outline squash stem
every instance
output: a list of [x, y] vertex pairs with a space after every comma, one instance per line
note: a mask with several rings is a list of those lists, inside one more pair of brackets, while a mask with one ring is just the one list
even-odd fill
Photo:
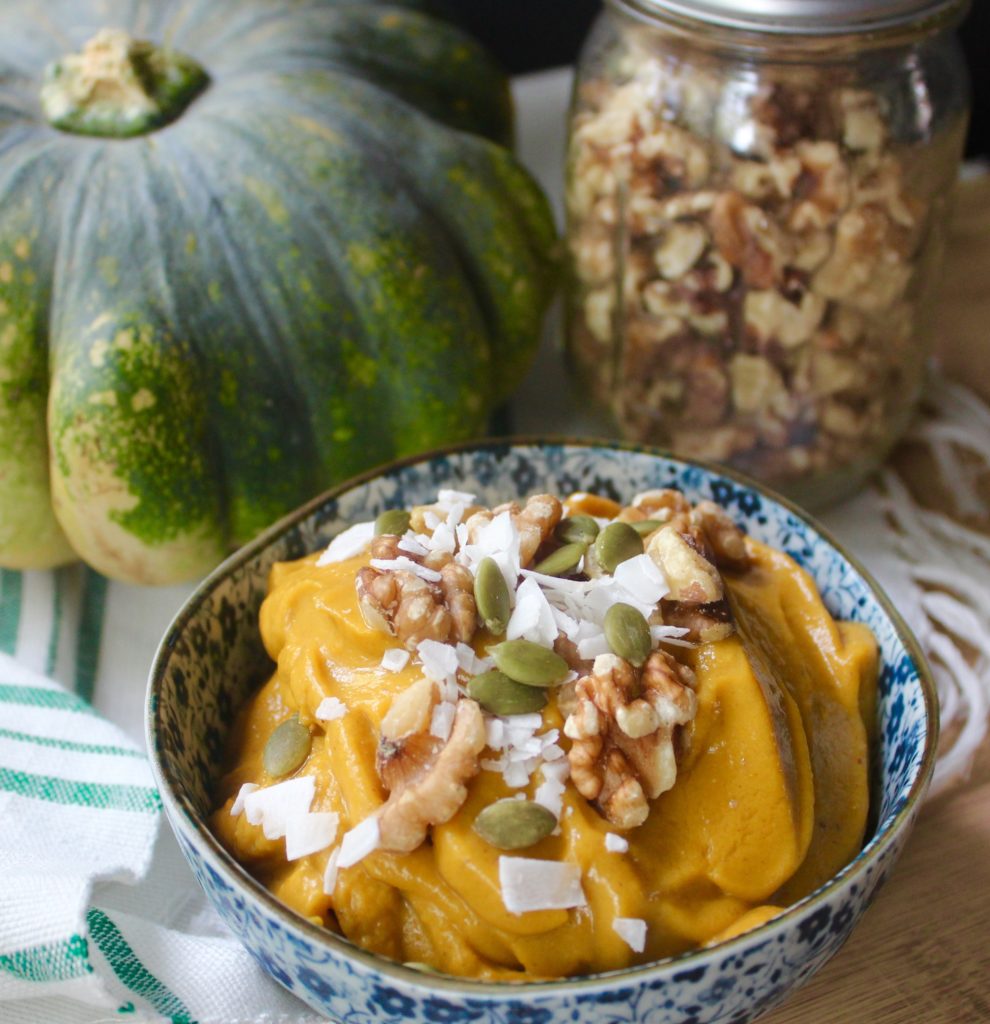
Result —
[[185, 55], [130, 36], [121, 29], [101, 29], [79, 52], [55, 61], [46, 68], [40, 99], [46, 119], [53, 126], [69, 133], [125, 139], [150, 132], [176, 119], [209, 82], [209, 76], [198, 63]]

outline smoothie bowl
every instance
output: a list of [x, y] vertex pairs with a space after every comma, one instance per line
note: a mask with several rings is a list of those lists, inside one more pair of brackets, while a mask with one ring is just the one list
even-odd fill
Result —
[[875, 585], [821, 530], [785, 503], [733, 475], [639, 449], [566, 442], [476, 444], [397, 464], [341, 486], [285, 519], [221, 566], [185, 604], [163, 641], [150, 676], [148, 745], [168, 818], [194, 871], [226, 922], [270, 974], [316, 1009], [340, 1020], [654, 1021], [743, 1022], [766, 1010], [821, 967], [845, 939], [903, 847], [931, 774], [938, 725], [934, 690], [917, 646]]

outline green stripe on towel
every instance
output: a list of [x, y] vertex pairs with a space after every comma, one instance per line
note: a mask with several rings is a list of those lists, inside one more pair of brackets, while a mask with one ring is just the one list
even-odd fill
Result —
[[0, 728], [0, 738], [6, 738], [16, 741], [68, 751], [104, 755], [121, 756], [144, 759], [144, 754], [139, 751], [117, 746], [86, 743], [23, 733], [8, 729]]
[[86, 700], [92, 700], [99, 660], [107, 593], [107, 579], [87, 566], [84, 576], [81, 615], [76, 650], [75, 691]]
[[0, 789], [31, 799], [42, 800], [65, 805], [74, 805], [100, 809], [111, 809], [136, 812], [155, 813], [161, 810], [160, 796], [154, 788], [117, 784], [107, 784], [80, 782], [8, 769], [0, 766]]
[[173, 993], [143, 965], [113, 921], [101, 910], [93, 908], [86, 913], [90, 936], [113, 970], [118, 979], [130, 990], [145, 1000], [160, 1014], [168, 1018], [175, 1024], [196, 1024], [188, 1010], [177, 996]]
[[21, 613], [22, 587], [22, 576], [20, 572], [11, 570], [0, 570], [0, 651], [10, 654], [15, 654]]
[[77, 933], [66, 940], [35, 946], [9, 954], [0, 954], [0, 971], [11, 975], [21, 980], [36, 982], [52, 982], [69, 980], [91, 973], [93, 969], [89, 962], [87, 940]]
[[15, 703], [51, 709], [65, 710], [83, 713], [94, 714], [93, 708], [85, 701], [74, 694], [60, 690], [41, 687], [34, 687], [0, 684], [0, 703]]

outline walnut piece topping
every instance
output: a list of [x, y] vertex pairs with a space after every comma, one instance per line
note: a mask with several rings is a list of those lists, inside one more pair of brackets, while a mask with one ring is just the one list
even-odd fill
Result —
[[540, 547], [553, 533], [563, 514], [562, 505], [557, 497], [547, 494], [540, 494], [529, 497], [522, 508], [515, 502], [507, 503], [490, 510], [482, 509], [471, 516], [466, 522], [469, 542], [475, 543], [480, 530], [502, 512], [508, 511], [512, 522], [519, 533], [520, 562], [522, 567], [527, 567]]
[[[486, 744], [484, 721], [479, 705], [471, 699], [460, 699], [449, 737], [442, 745], [434, 738], [420, 732], [406, 738], [404, 743], [415, 751], [415, 765], [395, 777], [400, 780], [379, 812], [379, 827], [382, 849], [395, 852], [410, 852], [423, 843], [430, 826], [447, 822], [457, 813], [467, 797], [467, 783], [479, 772], [479, 757]], [[415, 739], [423, 739], [419, 747], [410, 742]]]
[[394, 635], [409, 649], [414, 649], [422, 640], [429, 639], [446, 642], [453, 630], [453, 620], [440, 591], [434, 584], [406, 570], [382, 570], [364, 566], [357, 574], [356, 586], [360, 610], [369, 627]]
[[592, 672], [578, 680], [575, 689], [576, 706], [565, 721], [563, 733], [573, 741], [568, 756], [572, 778], [579, 793], [594, 802], [604, 816], [619, 828], [633, 828], [643, 823], [649, 815], [649, 802], [673, 786], [677, 771], [673, 730], [690, 722], [697, 711], [691, 672], [663, 651], [653, 651], [640, 671], [616, 655], [602, 655], [596, 658]]

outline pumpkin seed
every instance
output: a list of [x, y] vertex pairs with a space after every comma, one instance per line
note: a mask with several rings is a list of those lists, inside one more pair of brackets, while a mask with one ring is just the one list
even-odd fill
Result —
[[569, 671], [568, 663], [553, 651], [539, 644], [523, 639], [516, 639], [499, 644], [489, 650], [498, 669], [515, 682], [534, 687], [548, 687], [562, 681]]
[[594, 550], [600, 564], [608, 573], [613, 573], [616, 567], [624, 561], [644, 552], [644, 543], [638, 532], [626, 522], [611, 522], [599, 533], [594, 543]]
[[540, 804], [530, 801], [507, 798], [489, 805], [478, 814], [473, 823], [473, 830], [489, 844], [499, 849], [510, 850], [522, 849], [533, 845], [552, 833], [558, 823], [555, 815], [548, 809]]
[[611, 606], [604, 617], [603, 628], [606, 639], [613, 652], [634, 666], [639, 667], [646, 661], [652, 649], [652, 639], [649, 624], [640, 611], [628, 604], [619, 602]]
[[534, 571], [551, 576], [562, 576], [570, 574], [576, 570], [589, 546], [588, 542], [574, 542], [565, 545], [553, 552], [534, 567]]
[[375, 521], [374, 532], [376, 536], [386, 534], [402, 536], [409, 528], [411, 519], [411, 513], [405, 509], [389, 509], [380, 514]]
[[556, 529], [555, 534], [556, 538], [565, 543], [582, 543], [591, 544], [599, 533], [599, 526], [595, 519], [589, 515], [579, 514], [561, 520]]
[[469, 696], [478, 702], [484, 710], [496, 715], [506, 716], [529, 713], [539, 711], [546, 705], [547, 697], [544, 689], [515, 682], [499, 670], [494, 669], [471, 678], [467, 686]]
[[309, 729], [300, 723], [296, 715], [280, 723], [270, 735], [263, 752], [263, 764], [266, 771], [273, 776], [283, 776], [297, 769], [306, 759], [311, 749], [312, 739]]
[[486, 557], [480, 562], [475, 576], [474, 595], [478, 612], [486, 628], [494, 634], [500, 634], [505, 631], [510, 615], [510, 597], [508, 587], [500, 568], [492, 557]]
[[644, 538], [666, 524], [658, 520], [648, 519], [638, 522], [634, 522], [630, 524], [639, 535]]

